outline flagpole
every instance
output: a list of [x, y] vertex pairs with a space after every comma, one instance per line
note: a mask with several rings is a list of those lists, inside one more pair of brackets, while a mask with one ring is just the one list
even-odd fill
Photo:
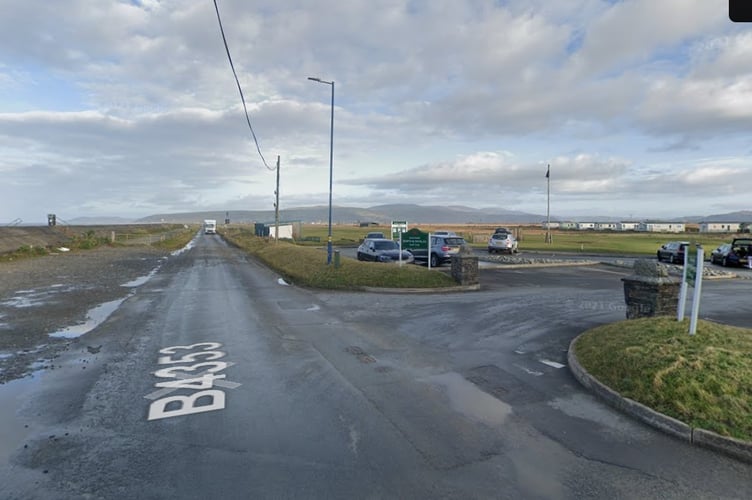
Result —
[[550, 164], [548, 164], [547, 169], [546, 177], [547, 181], [547, 215], [546, 230], [545, 243], [550, 244], [552, 243], [551, 229], [550, 222]]

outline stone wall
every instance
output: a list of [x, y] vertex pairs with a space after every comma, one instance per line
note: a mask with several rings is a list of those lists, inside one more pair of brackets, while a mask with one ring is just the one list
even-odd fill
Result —
[[668, 276], [668, 270], [664, 265], [649, 259], [638, 259], [634, 265], [634, 274], [622, 279], [624, 286], [624, 295], [627, 308], [626, 315], [627, 319], [657, 316], [676, 316], [678, 305], [680, 286], [680, 281]]
[[451, 259], [451, 275], [458, 284], [465, 286], [470, 286], [479, 285], [479, 272], [478, 257], [474, 255], [472, 251], [461, 251]]

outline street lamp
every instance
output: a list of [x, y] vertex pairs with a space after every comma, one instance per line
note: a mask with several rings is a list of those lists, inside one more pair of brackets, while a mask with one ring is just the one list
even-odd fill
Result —
[[329, 163], [330, 169], [329, 188], [328, 231], [327, 254], [327, 265], [330, 265], [332, 261], [332, 196], [333, 174], [333, 134], [334, 112], [334, 95], [335, 81], [326, 81], [316, 77], [308, 77], [309, 80], [332, 86], [331, 87], [331, 111], [330, 134], [330, 159]]

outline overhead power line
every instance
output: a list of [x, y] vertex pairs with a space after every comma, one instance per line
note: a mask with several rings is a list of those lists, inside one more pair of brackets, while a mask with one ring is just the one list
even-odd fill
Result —
[[270, 170], [275, 170], [275, 167], [270, 167], [267, 163], [261, 151], [257, 137], [252, 126], [247, 107], [242, 90], [231, 56], [223, 28], [218, 6], [216, 0], [214, 0], [214, 4], [224, 45], [227, 55], [240, 95], [246, 119], [248, 125], [259, 155], [265, 167]]

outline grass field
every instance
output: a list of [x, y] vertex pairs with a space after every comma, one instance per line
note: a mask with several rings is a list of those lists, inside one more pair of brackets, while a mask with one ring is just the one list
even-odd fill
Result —
[[[518, 235], [520, 251], [603, 253], [646, 255], [654, 255], [661, 245], [669, 241], [686, 241], [702, 244], [707, 255], [720, 244], [730, 242], [734, 235], [689, 232], [676, 234], [670, 233], [611, 232], [552, 230], [552, 244], [545, 243], [545, 229], [533, 226], [506, 226]], [[485, 248], [489, 237], [497, 226], [493, 225], [424, 225], [417, 227], [423, 231], [450, 230], [461, 236], [473, 247]], [[357, 245], [368, 231], [381, 231], [388, 236], [391, 228], [387, 226], [372, 226], [363, 228], [351, 225], [334, 225], [332, 229], [333, 242], [335, 246], [344, 246]], [[302, 237], [318, 237], [321, 243], [307, 243], [313, 245], [325, 244], [328, 233], [328, 225], [304, 225], [302, 229]]]
[[688, 335], [688, 321], [679, 322], [671, 317], [629, 320], [598, 327], [585, 333], [576, 343], [576, 354], [580, 363], [591, 375], [622, 395], [693, 426], [740, 439], [752, 441], [752, 392], [749, 384], [752, 379], [752, 330], [728, 326], [700, 320], [695, 336]]

